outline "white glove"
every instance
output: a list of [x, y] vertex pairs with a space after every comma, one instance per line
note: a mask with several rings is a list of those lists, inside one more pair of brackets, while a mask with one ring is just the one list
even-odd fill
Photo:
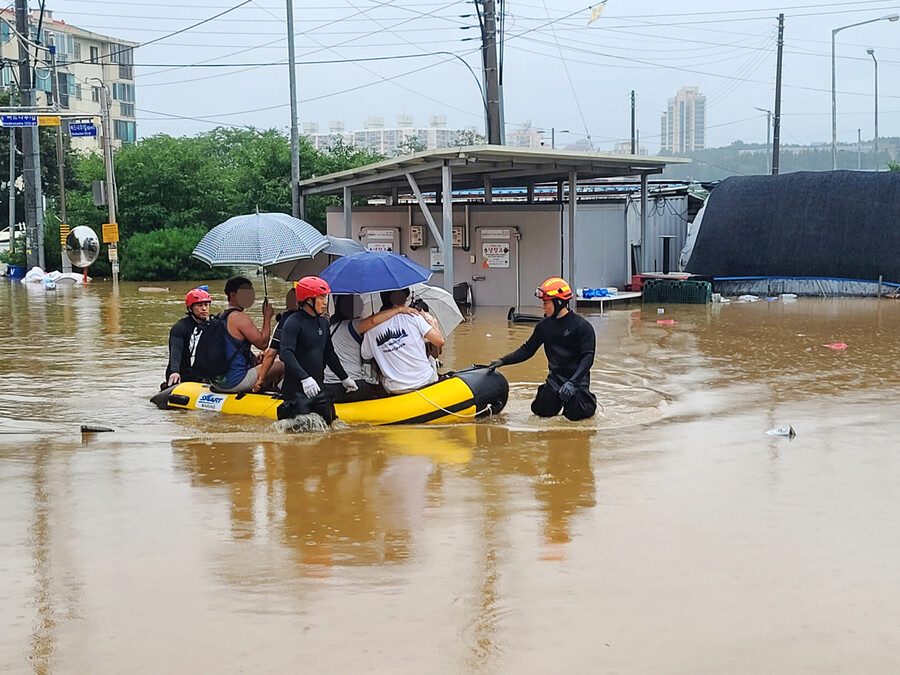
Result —
[[346, 392], [353, 392], [358, 391], [358, 386], [352, 378], [349, 377], [341, 381], [341, 383], [344, 387]]
[[305, 395], [310, 398], [313, 398], [320, 393], [321, 390], [317, 382], [311, 377], [307, 377], [301, 381], [302, 388]]

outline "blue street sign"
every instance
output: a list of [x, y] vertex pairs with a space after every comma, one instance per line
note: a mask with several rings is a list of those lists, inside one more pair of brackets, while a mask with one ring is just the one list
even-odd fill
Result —
[[69, 132], [71, 137], [92, 137], [97, 135], [97, 129], [95, 124], [91, 123], [79, 123], [69, 122]]
[[0, 118], [0, 126], [7, 127], [31, 127], [38, 126], [38, 115], [2, 115]]

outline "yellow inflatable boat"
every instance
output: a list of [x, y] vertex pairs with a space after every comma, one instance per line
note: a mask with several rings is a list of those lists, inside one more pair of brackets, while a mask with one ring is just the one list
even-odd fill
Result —
[[[482, 416], [496, 414], [502, 410], [508, 400], [508, 381], [499, 371], [490, 372], [483, 366], [457, 372], [449, 377], [420, 390], [405, 394], [367, 401], [334, 404], [338, 418], [349, 424], [363, 424], [380, 425], [466, 422]], [[150, 399], [161, 409], [197, 409], [229, 414], [252, 415], [278, 419], [278, 408], [284, 401], [275, 395], [263, 394], [234, 394], [217, 392], [204, 383], [185, 382], [163, 390]]]

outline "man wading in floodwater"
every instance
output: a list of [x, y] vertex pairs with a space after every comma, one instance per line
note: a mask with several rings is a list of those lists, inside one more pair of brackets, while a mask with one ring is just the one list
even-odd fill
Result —
[[548, 360], [549, 374], [544, 384], [540, 385], [531, 406], [532, 413], [542, 417], [552, 417], [558, 415], [561, 409], [566, 418], [573, 421], [592, 417], [596, 410], [596, 397], [590, 390], [590, 370], [595, 354], [595, 333], [588, 321], [569, 310], [568, 303], [574, 295], [565, 279], [557, 277], [548, 278], [534, 293], [542, 302], [545, 317], [538, 323], [529, 339], [513, 352], [491, 362], [488, 369], [519, 363], [531, 358], [542, 344]]

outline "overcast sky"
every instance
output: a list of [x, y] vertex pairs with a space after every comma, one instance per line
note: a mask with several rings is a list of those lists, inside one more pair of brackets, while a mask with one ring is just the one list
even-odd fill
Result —
[[[635, 89], [641, 144], [654, 154], [659, 148], [660, 113], [681, 85], [696, 85], [707, 98], [707, 147], [726, 145], [735, 140], [765, 142], [767, 116], [753, 108], [773, 109], [778, 12], [785, 13], [785, 38], [782, 143], [808, 143], [831, 141], [831, 30], [900, 12], [900, 0], [840, 1], [774, 0], [609, 0], [599, 20], [588, 26], [591, 5], [573, 0], [507, 0], [504, 88], [507, 131], [529, 120], [538, 128], [558, 128], [558, 145], [590, 136], [595, 149], [602, 152], [630, 134], [630, 90]], [[297, 62], [314, 62], [298, 66], [300, 122], [316, 122], [326, 131], [330, 120], [344, 120], [348, 129], [360, 128], [368, 116], [382, 116], [390, 126], [398, 114], [412, 114], [417, 124], [427, 125], [429, 115], [446, 115], [450, 126], [484, 128], [483, 109], [477, 80], [461, 61], [466, 61], [480, 79], [479, 36], [473, 5], [462, 0], [296, 0], [294, 6]], [[201, 0], [197, 4], [172, 0], [47, 0], [55, 19], [108, 35], [145, 44], [240, 5], [217, 19], [135, 51], [139, 135], [190, 135], [221, 125], [288, 128], [290, 123], [284, 1]], [[874, 48], [879, 62], [879, 136], [900, 135], [900, 25], [885, 20], [844, 30], [837, 35], [838, 139], [849, 142], [874, 136], [874, 66], [866, 48]], [[364, 62], [346, 62], [350, 59], [398, 57]]]

